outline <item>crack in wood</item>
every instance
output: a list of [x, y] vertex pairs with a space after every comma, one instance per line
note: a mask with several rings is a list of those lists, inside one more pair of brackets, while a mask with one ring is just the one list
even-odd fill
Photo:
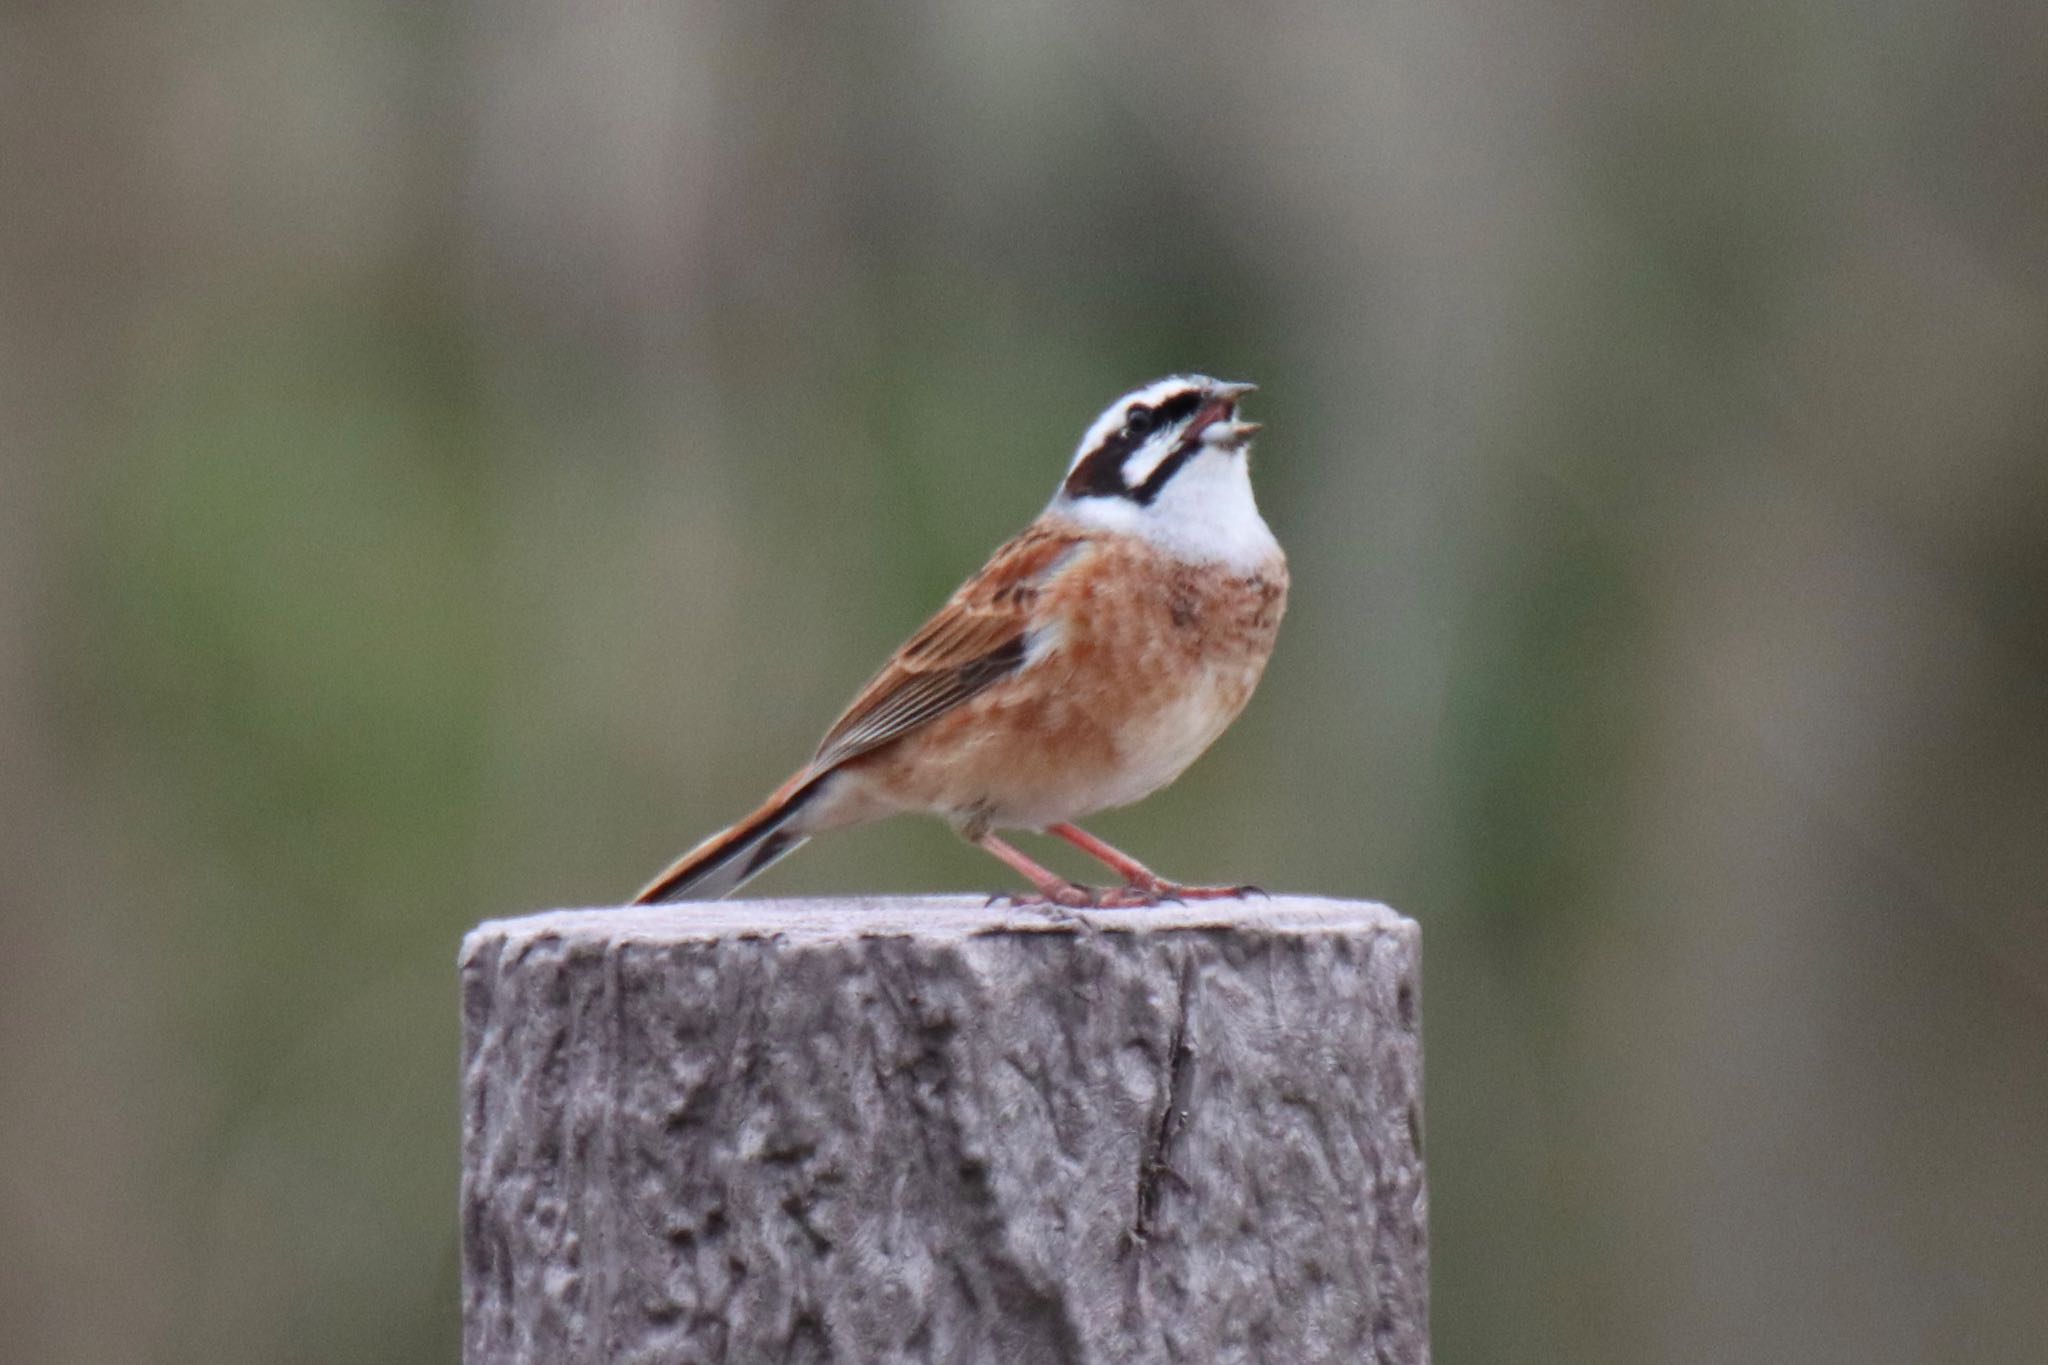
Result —
[[1192, 952], [1183, 958], [1179, 978], [1176, 1014], [1167, 1045], [1167, 1072], [1162, 1089], [1162, 1102], [1149, 1145], [1139, 1164], [1133, 1225], [1127, 1237], [1132, 1247], [1142, 1247], [1147, 1243], [1157, 1219], [1164, 1181], [1169, 1178], [1185, 1189], [1189, 1183], [1170, 1165], [1169, 1154], [1190, 1119], [1188, 1109], [1193, 1049], [1186, 1039], [1196, 967]]

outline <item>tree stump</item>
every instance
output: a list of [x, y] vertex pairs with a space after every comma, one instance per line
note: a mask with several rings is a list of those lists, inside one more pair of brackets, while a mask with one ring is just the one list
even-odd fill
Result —
[[1385, 1362], [1428, 1361], [1426, 1195], [1420, 1142], [1419, 929], [1373, 904], [1289, 897], [1100, 912], [1067, 920], [955, 898], [761, 902], [554, 913], [482, 924], [464, 944], [464, 1334], [467, 1365], [723, 1362]]

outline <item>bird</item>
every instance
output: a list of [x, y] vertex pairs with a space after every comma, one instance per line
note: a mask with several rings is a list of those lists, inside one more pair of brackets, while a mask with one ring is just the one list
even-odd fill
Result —
[[[1072, 822], [1136, 802], [1177, 779], [1239, 715], [1265, 671], [1285, 608], [1290, 579], [1284, 554], [1254, 502], [1249, 443], [1261, 425], [1241, 418], [1238, 405], [1255, 385], [1176, 374], [1116, 399], [1086, 430], [1049, 505], [1024, 530], [1001, 546], [879, 670], [829, 729], [811, 759], [750, 814], [691, 848], [636, 895], [634, 904], [721, 899], [814, 836], [906, 812], [932, 813], [1026, 879], [1035, 894], [1008, 899], [1053, 910], [1128, 907], [1237, 896], [1255, 888], [1174, 883]], [[1086, 886], [1049, 870], [999, 836], [998, 831], [1042, 831], [1074, 845], [1122, 879], [1115, 887]]]

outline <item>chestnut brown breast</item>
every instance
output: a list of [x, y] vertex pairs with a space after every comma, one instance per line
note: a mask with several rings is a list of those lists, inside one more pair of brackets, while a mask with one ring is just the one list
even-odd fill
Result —
[[1173, 560], [1136, 537], [1095, 535], [1033, 588], [1032, 639], [1026, 661], [1015, 673], [924, 727], [846, 765], [868, 799], [898, 808], [937, 811], [967, 828], [1034, 828], [1135, 801], [1172, 781], [1221, 734], [1247, 703], [1270, 655], [1285, 606], [1288, 578], [1281, 556], [1249, 573]]

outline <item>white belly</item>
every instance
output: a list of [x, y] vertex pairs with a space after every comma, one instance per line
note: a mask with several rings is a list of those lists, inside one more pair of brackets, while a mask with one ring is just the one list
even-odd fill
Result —
[[1211, 746], [1237, 715], [1250, 688], [1250, 679], [1219, 677], [1219, 670], [1210, 670], [1181, 696], [1125, 723], [1116, 737], [1120, 764], [1088, 797], [1086, 808], [1089, 812], [1133, 804], [1174, 781]]

